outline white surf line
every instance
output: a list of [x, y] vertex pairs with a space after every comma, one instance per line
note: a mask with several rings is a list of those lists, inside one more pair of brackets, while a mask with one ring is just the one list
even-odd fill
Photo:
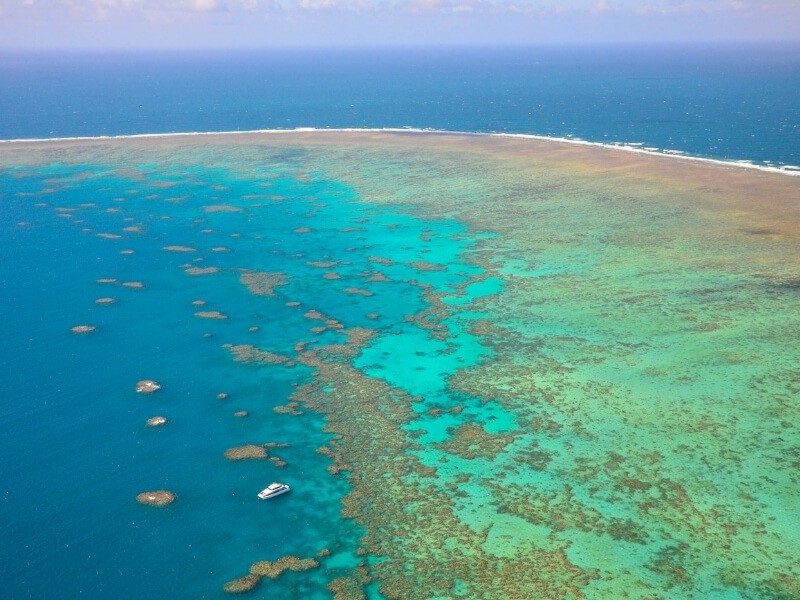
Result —
[[680, 150], [656, 149], [644, 146], [642, 142], [632, 143], [618, 142], [614, 143], [594, 142], [576, 138], [520, 133], [455, 131], [427, 128], [395, 127], [379, 128], [330, 128], [298, 127], [289, 129], [267, 129], [222, 131], [157, 133], [39, 138], [0, 139], [0, 144], [32, 144], [44, 142], [83, 141], [103, 141], [133, 139], [164, 138], [199, 136], [221, 136], [262, 134], [322, 133], [382, 133], [404, 133], [434, 135], [454, 135], [484, 137], [503, 137], [549, 141], [587, 146], [682, 160], [688, 160], [730, 167], [745, 168], [791, 176], [800, 176], [800, 166], [786, 165], [778, 167], [756, 164], [747, 160], [736, 159], [726, 160], [695, 156], [687, 154]]

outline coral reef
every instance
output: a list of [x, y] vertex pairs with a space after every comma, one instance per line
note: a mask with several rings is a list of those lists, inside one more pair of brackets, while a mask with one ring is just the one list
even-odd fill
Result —
[[208, 205], [203, 207], [204, 212], [209, 213], [235, 213], [244, 211], [242, 208], [232, 205], [223, 204], [219, 205]]
[[267, 450], [260, 445], [249, 444], [232, 448], [225, 451], [224, 455], [227, 460], [267, 459], [268, 454]]
[[252, 294], [272, 296], [276, 295], [275, 288], [288, 285], [289, 281], [289, 277], [282, 273], [271, 273], [242, 269], [239, 281], [249, 289]]
[[190, 266], [183, 269], [187, 275], [194, 276], [198, 276], [214, 274], [219, 273], [220, 269], [217, 267], [202, 267]]
[[332, 600], [366, 600], [367, 596], [364, 592], [363, 587], [356, 579], [345, 577], [335, 579], [328, 584], [328, 589], [332, 594]]
[[71, 328], [72, 333], [77, 334], [89, 333], [96, 330], [96, 326], [84, 325], [79, 325]]
[[136, 500], [141, 504], [160, 507], [168, 505], [175, 501], [176, 497], [173, 492], [166, 490], [157, 490], [144, 492], [137, 495]]
[[367, 297], [372, 296], [373, 292], [359, 288], [352, 287], [348, 287], [343, 290], [344, 293], [352, 295], [359, 295]]
[[417, 260], [406, 264], [417, 271], [425, 272], [428, 271], [444, 271], [447, 267], [444, 265], [433, 263], [427, 261], [421, 260]]
[[223, 320], [229, 318], [225, 314], [218, 311], [201, 311], [193, 313], [197, 317], [207, 319], [214, 319]]
[[160, 384], [153, 380], [141, 380], [136, 383], [135, 389], [137, 393], [147, 393], [145, 394], [153, 393], [157, 391], [161, 388]]
[[448, 431], [452, 436], [438, 445], [440, 449], [450, 454], [454, 454], [466, 459], [485, 458], [492, 458], [504, 450], [514, 439], [514, 435], [488, 434], [485, 429], [479, 425], [470, 423], [464, 423], [456, 428]]
[[255, 563], [250, 567], [250, 573], [262, 577], [266, 577], [272, 579], [278, 579], [284, 572], [289, 571], [300, 572], [310, 570], [318, 567], [319, 563], [316, 559], [312, 558], [301, 559], [295, 556], [285, 556], [274, 562], [267, 561], [263, 561]]
[[222, 347], [229, 350], [237, 362], [247, 363], [292, 366], [293, 362], [288, 357], [271, 352], [266, 350], [262, 350], [254, 346], [245, 344], [234, 345], [230, 344], [226, 344]]
[[225, 584], [223, 588], [225, 592], [233, 594], [243, 593], [251, 591], [259, 584], [261, 577], [254, 574], [249, 574], [230, 581]]

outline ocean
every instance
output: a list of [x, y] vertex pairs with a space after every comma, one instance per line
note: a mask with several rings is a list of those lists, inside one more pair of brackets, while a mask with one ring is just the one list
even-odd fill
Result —
[[271, 129], [410, 127], [472, 132], [502, 132], [578, 138], [601, 143], [625, 143], [719, 159], [751, 161], [760, 164], [800, 166], [800, 111], [795, 90], [800, 89], [800, 47], [795, 43], [774, 44], [503, 48], [324, 50], [279, 50], [252, 52], [69, 53], [4, 53], [0, 66], [0, 139]]
[[[800, 179], [775, 170], [798, 164], [800, 51], [787, 45], [739, 47], [370, 51], [290, 51], [259, 54], [6, 54], [0, 66], [0, 139], [49, 138], [49, 142], [0, 142], [0, 266], [6, 343], [0, 348], [3, 494], [0, 498], [0, 586], [9, 598], [225, 598], [237, 590], [257, 598], [665, 598], [766, 599], [798, 597], [798, 382]], [[528, 138], [425, 133], [423, 129], [530, 134], [681, 152], [710, 162]], [[236, 134], [52, 139], [298, 127], [324, 130]], [[255, 495], [274, 480], [288, 483], [292, 492], [265, 502]], [[136, 498], [161, 489], [175, 494], [167, 506], [148, 506]], [[155, 394], [135, 391], [142, 379], [159, 382]]]

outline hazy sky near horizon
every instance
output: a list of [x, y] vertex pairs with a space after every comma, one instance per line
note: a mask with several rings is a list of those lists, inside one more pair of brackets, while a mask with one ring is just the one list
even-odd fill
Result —
[[579, 43], [771, 40], [800, 40], [800, 0], [0, 0], [0, 47], [54, 48], [109, 47], [131, 48], [329, 46]]

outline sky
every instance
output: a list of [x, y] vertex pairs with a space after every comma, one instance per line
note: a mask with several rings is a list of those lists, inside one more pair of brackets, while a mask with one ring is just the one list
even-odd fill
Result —
[[0, 0], [0, 48], [227, 48], [325, 46], [483, 45], [635, 42], [800, 41], [800, 0]]

